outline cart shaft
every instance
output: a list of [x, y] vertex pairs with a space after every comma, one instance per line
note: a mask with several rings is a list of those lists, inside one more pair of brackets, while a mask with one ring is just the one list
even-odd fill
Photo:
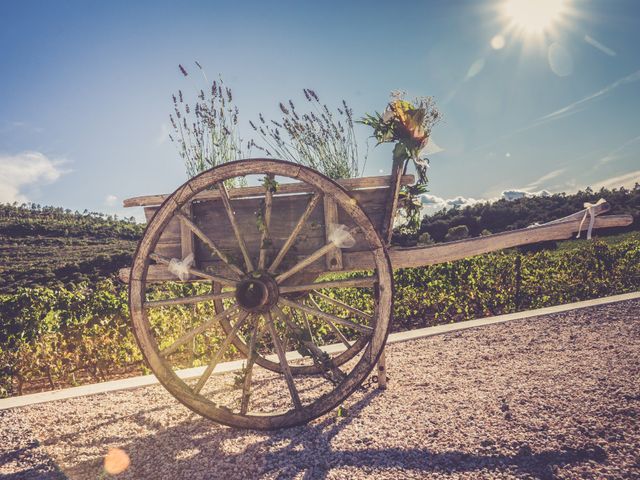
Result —
[[[469, 239], [427, 246], [422, 246], [403, 248], [393, 247], [388, 250], [393, 269], [417, 267], [438, 264], [457, 260], [482, 254], [539, 242], [570, 239], [578, 230], [587, 230], [589, 221], [581, 222], [584, 215], [583, 211], [561, 219], [538, 226]], [[367, 270], [373, 268], [370, 252], [352, 252], [344, 251], [342, 256], [343, 266], [341, 272]], [[629, 215], [609, 215], [611, 216], [596, 217], [593, 228], [597, 229], [629, 226], [633, 221], [633, 217]], [[175, 276], [162, 266], [153, 265], [149, 266], [149, 280], [156, 281], [175, 280]], [[120, 270], [119, 277], [127, 283], [129, 279], [129, 268]], [[325, 273], [326, 269], [320, 268], [317, 273]]]

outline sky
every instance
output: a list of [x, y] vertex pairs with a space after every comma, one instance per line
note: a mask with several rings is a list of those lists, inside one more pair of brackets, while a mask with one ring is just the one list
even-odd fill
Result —
[[[346, 99], [357, 117], [384, 109], [392, 90], [406, 90], [408, 98], [433, 95], [444, 117], [432, 132], [429, 194], [423, 200], [430, 208], [545, 192], [573, 192], [586, 187], [632, 187], [640, 177], [640, 3], [635, 0], [533, 0], [545, 8], [534, 8], [524, 0], [358, 1], [289, 2], [143, 1], [129, 2], [0, 0], [0, 202], [30, 202], [142, 218], [141, 211], [121, 208], [122, 200], [132, 196], [170, 192], [186, 180], [184, 165], [168, 135], [173, 93], [180, 89], [187, 95], [206, 85], [199, 75], [182, 76], [178, 64], [195, 73], [197, 60], [212, 79], [221, 74], [240, 110], [240, 132], [247, 140], [253, 132], [247, 124], [261, 113], [275, 118], [280, 100], [303, 101], [302, 88], [313, 88], [331, 108]], [[368, 152], [365, 175], [378, 175], [390, 172], [391, 146], [375, 146], [367, 126], [356, 126], [361, 152]]]

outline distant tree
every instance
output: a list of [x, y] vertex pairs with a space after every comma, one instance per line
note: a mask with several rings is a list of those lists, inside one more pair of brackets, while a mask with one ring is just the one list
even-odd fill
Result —
[[418, 244], [421, 245], [430, 245], [435, 243], [428, 232], [423, 232], [418, 238]]
[[449, 229], [445, 237], [445, 241], [450, 242], [448, 241], [453, 241], [465, 239], [469, 236], [469, 228], [465, 225], [459, 225]]
[[464, 224], [468, 227], [470, 236], [480, 236], [485, 229], [494, 233], [523, 228], [535, 223], [543, 223], [567, 216], [582, 209], [585, 202], [594, 202], [601, 198], [607, 200], [611, 207], [610, 214], [631, 214], [634, 218], [633, 224], [627, 227], [608, 229], [606, 234], [613, 234], [640, 229], [640, 183], [631, 189], [623, 188], [610, 190], [602, 189], [596, 192], [588, 189], [569, 195], [563, 193], [544, 196], [525, 197], [509, 201], [503, 199], [493, 202], [480, 203], [465, 207], [440, 211], [422, 218], [419, 234], [427, 232], [435, 242], [442, 242], [450, 228]]
[[425, 224], [424, 219], [420, 231], [429, 233], [432, 239], [436, 242], [440, 242], [444, 241], [444, 239], [449, 229], [449, 223], [445, 220], [437, 220], [431, 223]]

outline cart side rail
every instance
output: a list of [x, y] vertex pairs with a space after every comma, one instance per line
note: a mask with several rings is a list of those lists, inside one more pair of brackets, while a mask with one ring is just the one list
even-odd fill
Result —
[[[388, 175], [386, 176], [380, 176], [340, 179], [336, 182], [348, 190], [355, 190], [377, 188], [388, 188], [393, 177]], [[162, 204], [169, 194], [157, 194], [151, 195], [134, 197], [124, 200], [123, 207], [138, 207], [157, 206]], [[229, 198], [235, 198], [264, 196], [264, 186], [250, 186], [237, 188], [229, 189]], [[305, 183], [295, 182], [297, 183], [286, 183], [279, 186], [276, 195], [303, 193], [310, 191], [309, 186]], [[193, 201], [220, 199], [220, 194], [218, 190], [202, 191], [193, 197]], [[415, 180], [413, 175], [403, 175], [400, 180], [402, 186], [412, 184]]]

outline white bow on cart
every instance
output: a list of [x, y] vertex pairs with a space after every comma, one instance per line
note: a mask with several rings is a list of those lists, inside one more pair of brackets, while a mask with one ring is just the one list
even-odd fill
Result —
[[595, 216], [594, 208], [604, 203], [607, 203], [605, 199], [601, 198], [594, 204], [587, 202], [583, 205], [586, 210], [582, 219], [580, 223], [576, 238], [580, 238], [582, 227], [588, 215], [590, 215], [590, 220], [589, 225], [587, 231], [587, 240], [591, 239], [593, 226], [594, 226], [595, 220], [596, 214]]
[[186, 281], [189, 277], [190, 273], [189, 271], [194, 262], [194, 257], [193, 253], [189, 253], [185, 258], [181, 260], [177, 258], [172, 258], [168, 265], [168, 270], [175, 275], [182, 281]]

